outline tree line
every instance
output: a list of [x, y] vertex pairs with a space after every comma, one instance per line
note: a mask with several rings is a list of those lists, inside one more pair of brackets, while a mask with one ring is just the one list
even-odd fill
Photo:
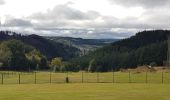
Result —
[[53, 60], [48, 60], [41, 52], [32, 46], [29, 45], [24, 43], [19, 40], [11, 39], [13, 40], [10, 40], [4, 41], [0, 43], [0, 69], [3, 70], [20, 70], [24, 71], [39, 70], [45, 70], [62, 71], [70, 70], [72, 71], [76, 71], [79, 70], [71, 67], [70, 67], [69, 63], [62, 61], [62, 58], [58, 57], [51, 59]]
[[148, 31], [138, 32], [136, 35], [129, 38], [118, 41], [102, 48], [90, 53], [89, 54], [82, 57], [74, 58], [70, 60], [71, 63], [79, 65], [81, 70], [85, 70], [94, 72], [95, 71], [102, 71], [100, 72], [115, 70], [131, 68], [136, 68], [137, 66], [146, 65], [150, 65], [161, 66], [165, 64], [167, 57], [167, 38], [170, 34], [170, 31], [166, 30], [154, 30], [152, 31]]

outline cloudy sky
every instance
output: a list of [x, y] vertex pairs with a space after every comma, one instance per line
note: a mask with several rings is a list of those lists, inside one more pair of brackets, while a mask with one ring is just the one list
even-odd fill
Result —
[[27, 34], [32, 34], [58, 36], [66, 36], [88, 38], [125, 38], [135, 34], [135, 33], [143, 30], [160, 29], [170, 29], [170, 0], [0, 0], [0, 20], [1, 24], [0, 30], [10, 30]]

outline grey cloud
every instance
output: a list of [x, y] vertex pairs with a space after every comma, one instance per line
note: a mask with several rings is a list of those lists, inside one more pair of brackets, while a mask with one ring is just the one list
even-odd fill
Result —
[[8, 18], [7, 17], [5, 24], [6, 27], [25, 27], [32, 26], [31, 22], [27, 20], [22, 19]]
[[[131, 36], [129, 35], [136, 32], [137, 31], [131, 31], [127, 32], [127, 30], [133, 28], [144, 29], [147, 25], [138, 21], [138, 18], [131, 18], [121, 19], [121, 20], [112, 16], [104, 16], [99, 13], [94, 11], [82, 12], [76, 9], [71, 8], [67, 5], [59, 5], [54, 8], [55, 9], [49, 10], [45, 13], [40, 13], [42, 12], [36, 13], [28, 17], [27, 19], [32, 20], [36, 20], [39, 22], [35, 23], [34, 22], [33, 30], [38, 31], [42, 34], [45, 35], [49, 35], [49, 34], [53, 35], [62, 36], [84, 37], [85, 38], [104, 38], [115, 37], [119, 38]], [[121, 33], [118, 31], [111, 31], [109, 30], [113, 28], [119, 28], [126, 29], [126, 31], [121, 31]]]
[[169, 10], [170, 8], [165, 8], [163, 9], [150, 9], [146, 11], [145, 12], [141, 17], [142, 18], [144, 18], [143, 23], [148, 23], [151, 27], [160, 29], [161, 28], [165, 28], [163, 29], [168, 28], [166, 29], [170, 28], [170, 22], [169, 17], [170, 19], [170, 14]]
[[113, 4], [117, 4], [122, 5], [127, 7], [131, 7], [138, 6], [150, 8], [157, 7], [162, 7], [166, 5], [169, 5], [170, 1], [170, 0], [108, 0]]
[[[68, 28], [122, 28], [131, 29], [135, 28], [140, 29], [146, 29], [164, 27], [170, 27], [170, 22], [168, 22], [168, 18], [170, 17], [170, 13], [168, 13], [170, 8], [165, 7], [164, 9], [148, 9], [139, 17], [130, 17], [122, 19], [116, 18], [112, 16], [104, 16], [97, 12], [93, 11], [83, 12], [79, 10], [72, 8], [67, 4], [63, 4], [65, 5], [58, 5], [54, 8], [44, 13], [40, 12], [39, 13], [35, 13], [28, 17], [28, 19], [32, 20], [36, 20], [39, 22], [34, 24], [37, 28], [42, 27], [46, 27], [49, 29], [48, 27], [53, 28], [59, 27]], [[170, 2], [169, 0], [153, 0], [143, 0], [109, 0], [112, 2], [118, 3], [126, 5], [133, 5], [152, 6], [161, 6], [169, 2]], [[164, 26], [163, 24], [164, 22]]]
[[[133, 34], [139, 31], [139, 30], [163, 28], [170, 28], [170, 20], [169, 22], [170, 15], [169, 10], [170, 8], [158, 9], [148, 9], [139, 17], [129, 17], [121, 19], [117, 18], [113, 16], [105, 16], [99, 13], [100, 12], [93, 11], [83, 12], [77, 9], [72, 8], [67, 4], [63, 4], [65, 5], [57, 5], [54, 9], [50, 9], [45, 12], [41, 12], [35, 13], [30, 16], [23, 18], [19, 19], [13, 18], [8, 18], [6, 24], [7, 27], [18, 27], [25, 32], [29, 33], [30, 32], [41, 35], [45, 35], [66, 36], [76, 37], [93, 38], [108, 38], [112, 37], [121, 38], [128, 37]], [[133, 5], [140, 6], [149, 7], [150, 4], [151, 6], [151, 1], [147, 1], [149, 2], [145, 6], [146, 0], [140, 1], [138, 2], [134, 0], [128, 1], [119, 0], [119, 1], [115, 0], [116, 2], [121, 4], [121, 3], [127, 6], [130, 6], [130, 4], [135, 4]], [[154, 7], [159, 6], [159, 1], [156, 0], [157, 3], [155, 3]], [[169, 2], [165, 0], [164, 2]], [[123, 2], [128, 2], [127, 4]], [[164, 4], [163, 2], [162, 5]]]
[[32, 15], [27, 18], [27, 19], [34, 20], [35, 20], [39, 23], [35, 23], [37, 27], [46, 27], [44, 26], [51, 27], [81, 27], [83, 26], [84, 28], [84, 23], [87, 22], [92, 21], [90, 20], [95, 20], [97, 18], [101, 16], [98, 12], [93, 11], [83, 12], [73, 8], [69, 7], [68, 3], [63, 5], [58, 5], [54, 8], [45, 12], [45, 13], [40, 12], [32, 14]]
[[102, 17], [103, 21], [104, 22], [98, 22], [92, 21], [87, 23], [86, 22], [84, 26], [92, 27], [97, 28], [124, 28], [128, 29], [134, 28], [143, 29], [152, 27], [147, 23], [144, 23], [137, 18], [133, 17], [132, 18], [130, 17], [131, 18], [119, 19], [114, 17], [108, 16], [104, 16]]
[[5, 1], [4, 0], [0, 0], [0, 5], [6, 4], [5, 3]]
[[134, 17], [127, 19], [119, 19], [112, 16], [104, 16], [97, 12], [93, 11], [83, 12], [73, 8], [69, 7], [70, 6], [66, 4], [64, 5], [57, 5], [54, 9], [50, 10], [49, 10], [45, 13], [41, 13], [41, 12], [30, 15], [32, 16], [27, 17], [31, 20], [33, 19], [38, 21], [38, 23], [36, 23], [36, 27], [56, 27], [63, 27], [65, 28], [69, 27], [91, 28], [145, 28], [150, 26], [146, 24], [139, 21], [138, 22], [138, 18], [132, 18]]
[[79, 10], [69, 7], [66, 3], [65, 5], [57, 5], [54, 9], [50, 10], [49, 10], [45, 13], [41, 13], [41, 12], [33, 14], [33, 15], [29, 17], [31, 18], [41, 20], [50, 20], [48, 19], [56, 20], [60, 20], [64, 19], [71, 20], [86, 20], [91, 18], [95, 18], [98, 14], [97, 12], [91, 11], [87, 12], [87, 13], [79, 11]]

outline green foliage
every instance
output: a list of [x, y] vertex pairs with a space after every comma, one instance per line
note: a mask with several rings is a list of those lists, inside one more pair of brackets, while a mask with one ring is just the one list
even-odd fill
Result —
[[1, 67], [6, 66], [8, 66], [8, 63], [11, 58], [12, 54], [12, 52], [10, 50], [5, 44], [1, 43], [0, 46], [0, 57]]
[[[78, 56], [78, 55], [80, 51], [80, 50], [75, 47], [71, 46], [65, 45], [62, 43], [58, 43], [50, 39], [47, 39], [41, 36], [35, 35], [36, 34], [28, 35], [21, 35], [21, 34], [9, 31], [0, 31], [0, 42], [9, 40], [14, 39], [19, 40], [26, 44], [30, 45], [34, 47], [44, 55], [45, 55], [48, 60], [50, 60], [55, 57], [57, 56], [58, 57], [62, 57], [64, 61], [65, 60], [68, 60], [70, 58]], [[31, 51], [29, 50], [32, 48], [29, 48], [30, 46], [28, 48], [26, 47], [25, 48], [25, 52]], [[25, 46], [27, 45], [23, 45]]]
[[17, 70], [24, 70], [35, 69], [35, 66], [40, 65], [44, 65], [39, 67], [44, 67], [46, 66], [47, 68], [47, 63], [46, 65], [47, 60], [45, 60], [45, 58], [41, 53], [31, 46], [27, 45], [22, 42], [18, 40], [13, 40], [15, 39], [11, 40], [5, 41], [0, 44], [0, 61], [2, 64], [2, 69]]
[[67, 62], [65, 62], [63, 63], [64, 67], [63, 65], [63, 70], [61, 70], [65, 72], [66, 71], [78, 72], [80, 70], [80, 66], [76, 64], [74, 64]]
[[47, 66], [47, 61], [46, 57], [41, 54], [40, 52], [35, 49], [30, 52], [26, 54], [26, 58], [29, 60], [30, 64], [30, 68], [35, 69], [46, 69], [48, 65]]
[[51, 62], [51, 66], [54, 72], [59, 71], [63, 70], [62, 69], [62, 65], [63, 66], [61, 58], [57, 57], [55, 58], [53, 58]]

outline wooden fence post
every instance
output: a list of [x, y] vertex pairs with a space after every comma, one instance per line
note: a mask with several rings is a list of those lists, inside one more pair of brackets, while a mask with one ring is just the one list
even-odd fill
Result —
[[67, 72], [65, 80], [66, 83], [70, 83], [69, 82], [68, 72]]
[[35, 76], [35, 85], [36, 83], [36, 71], [35, 74], [34, 78]]

